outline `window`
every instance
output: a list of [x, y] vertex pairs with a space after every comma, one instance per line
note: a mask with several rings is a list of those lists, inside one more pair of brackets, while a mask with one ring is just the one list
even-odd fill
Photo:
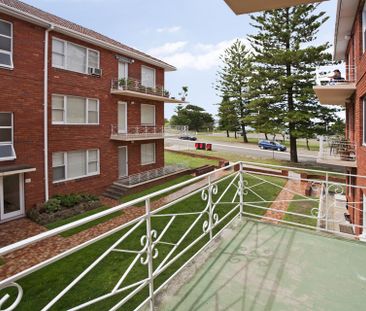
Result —
[[87, 74], [90, 68], [100, 68], [100, 56], [98, 51], [94, 50], [78, 45], [69, 42], [54, 38], [52, 42], [52, 63], [53, 67], [65, 69], [81, 73]]
[[362, 120], [363, 128], [363, 145], [365, 145], [366, 147], [366, 98], [364, 98], [363, 101], [363, 122]]
[[0, 161], [13, 160], [17, 157], [16, 156], [13, 144], [13, 117], [12, 113], [0, 113]]
[[61, 152], [53, 153], [52, 159], [53, 177], [53, 181], [57, 182], [75, 179], [99, 174], [99, 149], [92, 149], [90, 150], [82, 150], [66, 152]]
[[144, 66], [142, 66], [141, 69], [141, 84], [146, 87], [155, 88], [155, 69]]
[[151, 143], [149, 144], [142, 144], [141, 147], [141, 163], [142, 165], [153, 164], [156, 162], [155, 157], [155, 143]]
[[154, 126], [155, 124], [155, 105], [151, 105], [143, 104], [141, 106], [141, 124], [143, 125], [147, 125]]
[[99, 102], [97, 99], [93, 99], [80, 97], [57, 95], [52, 95], [52, 123], [55, 124], [99, 124]]
[[362, 44], [362, 52], [364, 53], [366, 50], [366, 3], [365, 3], [362, 14], [362, 39], [363, 43]]
[[12, 68], [13, 66], [13, 54], [12, 56], [13, 50], [13, 24], [6, 21], [0, 20], [0, 66], [3, 67]]

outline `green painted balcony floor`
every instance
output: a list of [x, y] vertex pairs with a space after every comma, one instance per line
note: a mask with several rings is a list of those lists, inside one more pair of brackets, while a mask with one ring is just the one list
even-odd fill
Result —
[[[166, 311], [171, 310], [177, 311], [196, 310], [228, 311], [287, 310], [364, 310], [366, 303], [366, 244], [322, 235], [293, 228], [252, 221], [248, 221], [228, 230], [220, 240], [217, 247], [213, 252], [202, 255], [196, 260], [196, 264], [187, 268], [173, 280], [158, 309]], [[171, 294], [173, 287], [180, 289]], [[179, 288], [180, 283], [185, 285]], [[197, 263], [201, 261], [203, 265]]]

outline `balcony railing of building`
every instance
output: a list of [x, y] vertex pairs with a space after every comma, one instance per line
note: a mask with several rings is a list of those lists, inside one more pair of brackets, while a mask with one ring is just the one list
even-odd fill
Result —
[[163, 87], [158, 85], [154, 87], [148, 87], [144, 86], [140, 80], [132, 78], [126, 78], [124, 79], [113, 79], [111, 85], [111, 93], [117, 95], [133, 96], [133, 97], [163, 101], [169, 103], [185, 103], [185, 98], [178, 99], [171, 96], [170, 92]]
[[334, 77], [335, 73], [332, 71], [323, 71], [320, 69], [317, 70], [317, 76], [316, 81], [317, 85], [313, 88], [321, 104], [325, 105], [329, 105], [346, 106], [346, 104], [354, 93], [356, 89], [357, 69], [355, 66], [345, 66], [343, 73], [336, 77]]
[[184, 165], [180, 164], [175, 164], [177, 165], [171, 165], [147, 171], [121, 178], [115, 183], [127, 186], [132, 186], [140, 184], [156, 179], [172, 174], [182, 171], [186, 170], [188, 168]]
[[[0, 257], [50, 238], [72, 229], [82, 226], [127, 208], [144, 205], [145, 209], [144, 213], [127, 223], [119, 225], [110, 230], [83, 243], [0, 281], [0, 305], [8, 311], [28, 309], [37, 304], [32, 310], [85, 310], [90, 308], [101, 310], [140, 310], [145, 307], [152, 311], [159, 309], [157, 295], [162, 292], [173, 278], [189, 264], [218, 237], [225, 238], [221, 233], [233, 223], [244, 225], [247, 218], [260, 220], [262, 224], [268, 222], [294, 226], [319, 232], [326, 232], [343, 238], [362, 239], [362, 231], [366, 235], [366, 226], [349, 223], [344, 213], [361, 214], [363, 201], [347, 196], [354, 189], [365, 190], [362, 186], [366, 177], [298, 168], [246, 162], [239, 162], [210, 173], [177, 184], [87, 217], [4, 247], [0, 249]], [[159, 199], [186, 187], [190, 190], [168, 202]], [[74, 267], [75, 260], [67, 256], [77, 256], [79, 261], [87, 255], [89, 260]], [[65, 270], [65, 277], [61, 269], [55, 269], [61, 259]], [[361, 180], [360, 185], [347, 184], [347, 180]], [[52, 289], [46, 280], [53, 275]], [[96, 279], [99, 286], [91, 285]], [[55, 270], [60, 276], [55, 279]], [[52, 273], [46, 269], [51, 265]], [[42, 299], [36, 294], [42, 292]], [[283, 206], [290, 206], [289, 210]]]
[[320, 144], [318, 160], [319, 163], [325, 163], [348, 167], [356, 167], [356, 145], [345, 138], [331, 137], [320, 137]]
[[111, 139], [113, 140], [126, 141], [145, 140], [170, 138], [174, 137], [178, 137], [185, 133], [188, 127], [184, 126], [144, 126], [140, 125], [124, 127], [117, 125], [111, 125]]

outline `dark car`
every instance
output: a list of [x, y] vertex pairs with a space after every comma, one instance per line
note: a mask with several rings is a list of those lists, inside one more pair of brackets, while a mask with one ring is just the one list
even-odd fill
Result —
[[258, 145], [261, 149], [270, 150], [282, 151], [286, 151], [287, 148], [283, 145], [279, 143], [272, 141], [264, 140], [260, 140], [262, 141], [259, 141]]
[[179, 139], [184, 140], [196, 141], [197, 139], [197, 138], [193, 136], [186, 135], [184, 136], [180, 136]]

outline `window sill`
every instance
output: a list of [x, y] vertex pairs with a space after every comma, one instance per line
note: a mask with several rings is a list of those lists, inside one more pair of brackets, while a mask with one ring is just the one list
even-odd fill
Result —
[[12, 161], [17, 159], [15, 155], [14, 157], [12, 157], [0, 158], [0, 162], [11, 161]]
[[0, 69], [2, 69], [12, 71], [14, 70], [14, 66], [9, 66], [1, 65], [0, 63]]
[[72, 181], [84, 180], [90, 177], [100, 176], [100, 172], [97, 173], [84, 176], [80, 176], [80, 177], [73, 178], [57, 181], [56, 181], [51, 182], [55, 185], [66, 183]]
[[141, 163], [141, 166], [144, 166], [156, 164], [156, 160], [155, 162], [145, 163]]
[[53, 126], [99, 126], [100, 124], [101, 123], [96, 124], [96, 123], [91, 124], [87, 123], [52, 123]]
[[67, 72], [70, 73], [79, 75], [85, 77], [85, 76], [95, 78], [102, 78], [102, 75], [98, 76], [96, 75], [92, 75], [88, 73], [79, 72], [63, 68], [54, 66], [51, 63], [51, 68], [56, 70], [57, 71]]

